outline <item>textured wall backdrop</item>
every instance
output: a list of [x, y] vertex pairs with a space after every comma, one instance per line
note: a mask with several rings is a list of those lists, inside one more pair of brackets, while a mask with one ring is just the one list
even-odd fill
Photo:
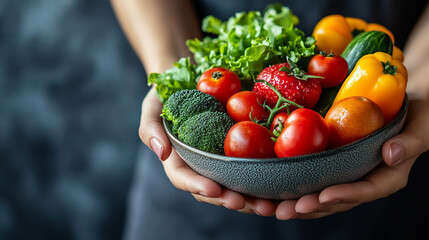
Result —
[[122, 232], [127, 193], [133, 172], [136, 152], [140, 143], [137, 134], [141, 100], [147, 90], [143, 69], [120, 29], [108, 1], [104, 0], [1, 0], [0, 5], [0, 239], [119, 239]]

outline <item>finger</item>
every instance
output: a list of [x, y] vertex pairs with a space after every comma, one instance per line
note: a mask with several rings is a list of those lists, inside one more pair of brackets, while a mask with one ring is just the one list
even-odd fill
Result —
[[219, 197], [222, 193], [222, 187], [215, 182], [207, 178], [200, 175], [191, 169], [180, 157], [174, 149], [171, 153], [169, 158], [162, 162], [166, 173], [168, 177], [174, 186], [179, 189], [185, 191], [189, 192], [203, 196], [212, 197]]
[[297, 213], [295, 217], [297, 219], [314, 219], [323, 217], [337, 213], [347, 211], [360, 204], [350, 203], [336, 203], [338, 204], [325, 205], [321, 204], [319, 208], [314, 210], [313, 212], [305, 213]]
[[139, 135], [143, 143], [149, 147], [155, 152], [159, 159], [163, 160], [167, 159], [171, 152], [172, 147], [168, 138], [162, 125], [162, 120], [160, 116], [162, 108], [162, 104], [157, 97], [155, 88], [152, 88], [148, 93], [143, 101], [142, 106], [142, 111], [139, 130]]
[[295, 208], [297, 201], [298, 200], [284, 200], [286, 201], [282, 201], [278, 206], [276, 210], [276, 216], [278, 220], [287, 220], [295, 218], [298, 214], [295, 209]]
[[313, 193], [315, 194], [309, 194], [302, 197], [298, 200], [295, 207], [295, 211], [298, 213], [311, 213], [316, 211], [321, 208], [321, 205], [319, 201], [319, 194], [317, 193]]
[[252, 212], [260, 216], [271, 216], [275, 214], [276, 209], [276, 205], [273, 201], [266, 199], [247, 197], [246, 200], [246, 208], [250, 209]]
[[337, 203], [341, 202], [348, 203], [363, 203], [372, 201], [381, 198], [383, 198], [399, 190], [406, 186], [409, 172], [413, 163], [411, 161], [394, 167], [387, 166], [386, 164], [382, 163], [364, 178], [359, 181], [351, 183], [335, 185], [325, 189], [320, 193], [319, 200], [322, 203]]
[[218, 206], [222, 206], [229, 209], [234, 210], [240, 210], [244, 212], [251, 212], [251, 210], [249, 209], [245, 209], [246, 205], [244, 196], [236, 192], [225, 189], [224, 189], [222, 193], [219, 197], [214, 198], [193, 194], [193, 195], [199, 202], [203, 202], [212, 204]]
[[427, 124], [429, 117], [429, 108], [427, 107], [427, 103], [420, 101], [411, 101], [406, 124], [403, 132], [385, 142], [382, 149], [383, 157], [386, 164], [392, 166], [399, 164], [405, 160], [417, 158], [421, 153], [427, 151], [429, 147], [429, 128]]

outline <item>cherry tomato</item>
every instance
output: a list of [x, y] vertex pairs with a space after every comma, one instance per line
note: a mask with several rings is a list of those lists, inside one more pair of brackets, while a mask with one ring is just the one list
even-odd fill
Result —
[[269, 114], [262, 106], [264, 99], [253, 91], [243, 91], [235, 94], [231, 96], [226, 105], [227, 111], [230, 116], [234, 121], [238, 122], [242, 121], [259, 120], [264, 120], [268, 118]]
[[239, 77], [233, 71], [223, 68], [213, 68], [206, 71], [202, 74], [197, 84], [197, 89], [201, 91], [211, 95], [218, 99], [224, 106], [226, 106], [228, 99], [234, 94], [241, 90], [241, 83]]
[[320, 54], [315, 56], [310, 60], [308, 68], [308, 73], [311, 75], [321, 76], [325, 78], [319, 80], [323, 88], [330, 88], [338, 85], [344, 81], [348, 74], [348, 63], [343, 57], [339, 56], [329, 55], [324, 54]]
[[266, 128], [254, 122], [250, 121], [242, 121], [235, 124], [228, 132], [225, 139], [224, 143], [224, 147], [225, 155], [231, 157], [254, 158], [271, 158], [276, 157], [274, 150], [274, 141], [270, 138], [274, 135]]
[[301, 108], [292, 112], [286, 120], [284, 128], [277, 140], [274, 147], [277, 157], [289, 157], [314, 153], [324, 151], [327, 147], [329, 136], [329, 132], [327, 124], [320, 114], [310, 109], [305, 108]]
[[275, 128], [278, 132], [281, 132], [280, 127], [280, 121], [283, 127], [284, 127], [286, 120], [288, 116], [287, 112], [280, 112], [275, 115], [272, 123], [271, 126], [270, 130], [273, 131], [274, 131]]

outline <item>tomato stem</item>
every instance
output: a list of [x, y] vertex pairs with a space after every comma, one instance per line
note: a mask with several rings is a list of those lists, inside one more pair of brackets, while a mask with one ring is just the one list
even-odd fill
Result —
[[284, 126], [283, 122], [280, 119], [279, 122], [275, 127], [274, 125], [273, 134], [275, 136], [270, 138], [272, 139], [275, 143], [283, 130]]
[[335, 57], [335, 53], [334, 55], [332, 48], [331, 51], [329, 54], [325, 51], [320, 51], [319, 54], [324, 57]]
[[213, 79], [217, 80], [221, 78], [222, 77], [222, 73], [220, 71], [216, 71], [211, 74]]
[[303, 108], [303, 106], [298, 104], [283, 97], [281, 93], [271, 84], [268, 82], [264, 80], [258, 79], [254, 80], [257, 82], [261, 82], [265, 83], [268, 87], [275, 92], [278, 97], [278, 99], [276, 104], [274, 108], [270, 108], [269, 106], [264, 106], [269, 110], [270, 114], [267, 121], [264, 125], [266, 126], [264, 127], [270, 128], [270, 127], [275, 116], [279, 111], [285, 108], [287, 109], [287, 114], [289, 115], [290, 113], [289, 106], [292, 105], [298, 108]]
[[307, 80], [310, 78], [317, 78], [321, 79], [325, 78], [320, 76], [310, 75], [306, 74], [303, 70], [299, 69], [297, 65], [294, 63], [288, 58], [287, 57], [287, 62], [289, 65], [289, 67], [282, 67], [278, 70], [281, 71], [283, 71], [287, 73], [288, 73], [289, 76], [292, 76], [296, 78], [297, 79], [306, 81]]

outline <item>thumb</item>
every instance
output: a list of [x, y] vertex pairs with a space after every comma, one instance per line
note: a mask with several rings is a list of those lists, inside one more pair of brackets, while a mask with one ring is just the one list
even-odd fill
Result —
[[148, 93], [143, 101], [142, 106], [142, 111], [141, 115], [139, 131], [139, 135], [143, 143], [153, 150], [160, 160], [164, 160], [168, 158], [171, 152], [172, 148], [171, 144], [166, 134], [162, 124], [162, 119], [160, 116], [162, 108], [162, 104], [159, 100], [157, 96], [154, 87]]
[[411, 101], [410, 106], [404, 129], [401, 133], [385, 142], [382, 149], [383, 159], [387, 165], [392, 166], [399, 164], [409, 159], [415, 159], [422, 153], [428, 150], [428, 144], [429, 128], [428, 124], [429, 120], [429, 109], [426, 101]]

